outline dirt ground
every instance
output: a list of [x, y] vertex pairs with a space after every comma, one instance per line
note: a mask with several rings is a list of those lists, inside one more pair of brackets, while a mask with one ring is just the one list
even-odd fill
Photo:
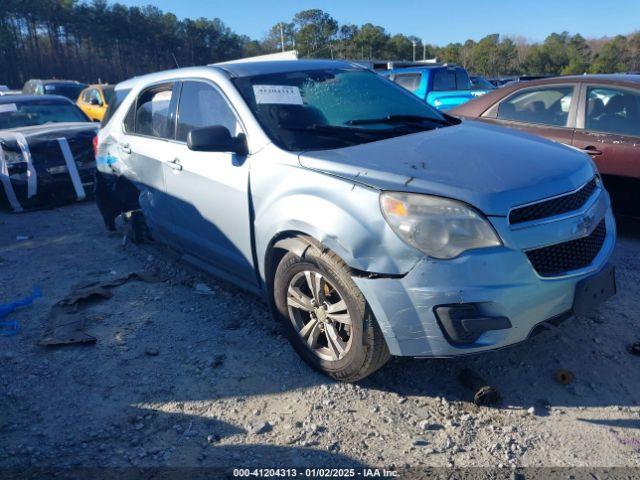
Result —
[[[21, 214], [0, 213], [0, 304], [26, 296], [35, 284], [42, 288], [43, 297], [7, 317], [20, 322], [18, 335], [0, 337], [0, 469], [35, 467], [275, 467], [364, 466], [392, 468], [438, 466], [640, 467], [640, 358], [627, 352], [627, 345], [640, 339], [640, 234], [633, 231], [620, 236], [615, 255], [619, 293], [595, 313], [572, 319], [515, 347], [483, 355], [450, 360], [393, 359], [386, 367], [358, 385], [336, 383], [306, 367], [283, 338], [263, 302], [231, 286], [184, 267], [176, 256], [159, 245], [123, 245], [122, 234], [107, 234], [92, 202], [57, 209]], [[133, 280], [113, 290], [113, 297], [86, 306], [87, 333], [98, 338], [94, 345], [38, 346], [51, 306], [66, 295], [75, 283], [95, 279], [109, 279], [141, 269], [169, 275], [164, 283], [149, 283]], [[499, 390], [503, 400], [497, 407], [475, 407], [471, 394], [456, 379], [463, 367], [477, 371]], [[565, 387], [553, 378], [559, 367], [575, 373], [575, 380]]]

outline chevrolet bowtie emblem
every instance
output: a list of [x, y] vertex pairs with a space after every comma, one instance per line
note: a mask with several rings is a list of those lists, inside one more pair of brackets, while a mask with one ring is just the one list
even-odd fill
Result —
[[595, 219], [593, 215], [585, 215], [578, 223], [576, 228], [577, 232], [582, 232], [586, 234], [591, 232], [593, 226], [595, 222]]

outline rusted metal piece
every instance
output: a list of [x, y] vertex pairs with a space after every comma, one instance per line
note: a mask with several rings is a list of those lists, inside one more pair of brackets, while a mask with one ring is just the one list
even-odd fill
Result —
[[98, 300], [110, 299], [113, 295], [110, 289], [121, 285], [133, 279], [149, 282], [159, 282], [163, 279], [144, 272], [132, 272], [127, 275], [106, 281], [94, 281], [76, 285], [72, 288], [70, 293], [51, 308], [48, 316], [46, 328], [38, 344], [49, 346], [82, 343], [95, 343], [97, 339], [84, 331], [88, 318], [82, 308], [87, 305]]

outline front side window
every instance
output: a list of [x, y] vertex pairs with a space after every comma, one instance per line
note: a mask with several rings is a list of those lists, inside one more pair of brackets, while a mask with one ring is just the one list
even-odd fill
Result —
[[77, 106], [66, 101], [54, 100], [44, 100], [42, 101], [37, 101], [10, 103], [4, 103], [0, 104], [0, 130], [5, 129], [39, 125], [48, 123], [69, 122], [86, 122], [88, 119]]
[[585, 120], [585, 129], [600, 132], [624, 135], [640, 136], [640, 93], [621, 89], [597, 87], [589, 87], [587, 91], [587, 100]]
[[236, 78], [233, 82], [267, 134], [279, 147], [292, 151], [332, 149], [355, 145], [447, 126], [453, 123], [411, 93], [376, 73], [356, 68], [345, 67], [276, 73]]
[[449, 91], [456, 90], [456, 75], [454, 70], [437, 70], [434, 72], [433, 85], [433, 91]]
[[443, 68], [433, 70], [433, 91], [446, 91], [467, 90], [471, 90], [471, 82], [467, 72], [463, 69], [459, 68]]
[[226, 127], [233, 137], [239, 133], [239, 125], [235, 115], [222, 95], [212, 86], [204, 82], [186, 81], [183, 85], [180, 97], [178, 112], [176, 140], [186, 142], [189, 130], [210, 126], [220, 125]]
[[[136, 134], [160, 138], [173, 138], [173, 132], [171, 127], [170, 112], [170, 106], [173, 94], [173, 83], [152, 88], [141, 93], [138, 99], [135, 112], [135, 123], [134, 130]], [[126, 128], [129, 132], [131, 127], [129, 118], [129, 123], [125, 120]]]
[[498, 118], [504, 120], [538, 124], [562, 127], [567, 126], [568, 116], [572, 101], [574, 86], [553, 86], [551, 87], [530, 88], [515, 94], [501, 103], [498, 109]]
[[393, 80], [399, 85], [403, 87], [412, 92], [415, 92], [420, 86], [422, 75], [418, 73], [414, 73], [412, 74], [401, 74], [395, 75]]

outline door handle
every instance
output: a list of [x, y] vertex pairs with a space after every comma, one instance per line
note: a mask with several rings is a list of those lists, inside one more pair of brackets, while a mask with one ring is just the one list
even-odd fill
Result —
[[587, 146], [583, 148], [583, 150], [584, 152], [592, 156], [602, 155], [601, 154], [603, 153], [594, 146]]
[[130, 144], [119, 144], [120, 148], [123, 152], [127, 154], [131, 154], [131, 149], [129, 145]]
[[167, 162], [168, 166], [174, 170], [179, 171], [180, 171], [184, 168], [183, 167], [179, 159], [174, 159], [174, 160]]

